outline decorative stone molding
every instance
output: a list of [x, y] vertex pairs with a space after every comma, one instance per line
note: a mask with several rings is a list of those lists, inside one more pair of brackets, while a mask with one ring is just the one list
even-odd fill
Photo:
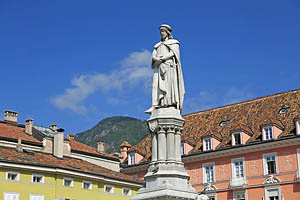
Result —
[[196, 198], [196, 200], [209, 200], [209, 197], [207, 195], [203, 194], [198, 194]]
[[212, 183], [208, 183], [207, 186], [202, 189], [201, 193], [204, 192], [204, 193], [207, 192], [215, 192], [216, 191], [216, 187], [212, 185], [210, 184]]
[[265, 184], [273, 184], [280, 183], [280, 179], [276, 177], [275, 177], [272, 175], [271, 175], [262, 183]]
[[156, 120], [149, 120], [148, 123], [149, 128], [151, 132], [156, 132], [158, 128], [158, 121]]

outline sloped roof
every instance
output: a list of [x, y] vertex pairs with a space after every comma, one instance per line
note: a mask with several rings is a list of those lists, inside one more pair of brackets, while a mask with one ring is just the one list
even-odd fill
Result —
[[[191, 153], [200, 152], [202, 151], [202, 137], [206, 135], [211, 135], [220, 139], [220, 143], [216, 149], [220, 149], [231, 146], [231, 133], [234, 131], [241, 130], [248, 134], [251, 138], [246, 142], [248, 143], [261, 141], [262, 127], [266, 125], [275, 125], [283, 131], [279, 137], [287, 137], [295, 134], [295, 127], [294, 120], [300, 118], [300, 89], [281, 93], [258, 98], [251, 100], [197, 112], [184, 115], [185, 123], [181, 141], [188, 141], [193, 147]], [[151, 152], [146, 150], [151, 148], [151, 136], [149, 135], [129, 151], [131, 151], [135, 149], [146, 157], [140, 163], [149, 160]], [[278, 113], [283, 108], [289, 109], [287, 113]], [[226, 122], [226, 124], [221, 127], [220, 122]]]
[[0, 121], [0, 137], [8, 139], [18, 140], [19, 138], [23, 141], [35, 143], [41, 144], [41, 142], [37, 139], [31, 136], [26, 133], [25, 134], [25, 130], [24, 126], [17, 125], [13, 125], [5, 122], [6, 121]]
[[[51, 137], [53, 137], [56, 133], [49, 128], [44, 127], [35, 125], [33, 128], [33, 135], [28, 135], [25, 131], [25, 127], [24, 125], [13, 123], [15, 124], [8, 123], [4, 121], [0, 121], [0, 138], [11, 139], [15, 140], [15, 142], [20, 138], [21, 138], [23, 142], [27, 142], [36, 143], [42, 145], [41, 139], [46, 136]], [[94, 156], [112, 160], [119, 161], [119, 158], [110, 154], [106, 153], [100, 153], [94, 148], [84, 144], [76, 141], [73, 139], [69, 139], [71, 148], [71, 151], [77, 151], [78, 153], [87, 154]]]
[[111, 170], [91, 163], [83, 160], [64, 156], [63, 159], [59, 159], [52, 155], [53, 154], [49, 154], [38, 152], [34, 152], [34, 155], [23, 153], [17, 152], [15, 149], [6, 147], [0, 147], [0, 162], [9, 162], [23, 164], [38, 166], [65, 169], [79, 172], [108, 177], [113, 179], [136, 183], [141, 184], [143, 182], [134, 177]]
[[69, 141], [71, 147], [71, 151], [76, 151], [82, 153], [86, 153], [91, 154], [97, 156], [104, 157], [109, 159], [113, 159], [114, 160], [119, 161], [119, 158], [110, 154], [106, 153], [99, 153], [96, 149], [92, 147], [79, 142], [75, 140], [70, 138]]

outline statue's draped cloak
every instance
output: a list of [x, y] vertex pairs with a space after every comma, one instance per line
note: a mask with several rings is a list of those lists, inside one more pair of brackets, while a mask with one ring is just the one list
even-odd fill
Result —
[[[177, 88], [174, 88], [177, 90], [175, 94], [178, 94], [178, 99], [176, 99], [177, 107], [177, 109], [182, 110], [182, 108], [184, 97], [185, 91], [183, 77], [181, 66], [180, 57], [179, 45], [180, 45], [178, 41], [173, 39], [168, 39], [170, 40], [162, 41], [158, 42], [154, 47], [154, 52], [155, 54], [156, 50], [162, 43], [169, 48], [169, 50], [173, 52], [174, 56], [175, 59], [173, 59], [176, 69], [176, 74], [177, 75], [172, 78], [176, 78], [177, 83], [175, 84]], [[165, 89], [163, 85], [158, 82], [161, 81], [162, 76], [160, 71], [162, 71], [159, 69], [155, 69], [157, 70], [154, 75], [153, 80], [152, 97], [153, 103], [151, 104], [157, 104], [152, 106], [157, 106], [161, 97], [159, 97], [159, 93], [161, 93], [157, 90], [161, 90], [164, 91]], [[152, 67], [154, 63], [152, 61]]]

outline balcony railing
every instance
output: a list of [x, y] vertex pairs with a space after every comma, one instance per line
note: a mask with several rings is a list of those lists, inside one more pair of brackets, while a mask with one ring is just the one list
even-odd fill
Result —
[[246, 178], [233, 178], [232, 180], [231, 178], [230, 184], [231, 188], [238, 188], [243, 187], [247, 185], [247, 181]]
[[300, 181], [300, 170], [297, 170], [296, 176], [296, 180]]

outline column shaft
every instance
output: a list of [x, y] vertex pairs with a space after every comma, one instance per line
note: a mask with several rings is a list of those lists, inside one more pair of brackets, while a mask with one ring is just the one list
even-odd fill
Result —
[[175, 159], [175, 133], [174, 129], [169, 129], [167, 133], [167, 160], [170, 161], [174, 161]]
[[181, 162], [181, 154], [180, 150], [181, 146], [181, 135], [178, 133], [176, 133], [175, 136], [175, 159], [177, 162]]
[[158, 161], [165, 161], [166, 159], [166, 135], [164, 130], [162, 129], [161, 128], [158, 132], [158, 150], [157, 148], [158, 152]]
[[158, 154], [157, 149], [157, 135], [154, 131], [152, 134], [152, 162], [158, 161], [157, 160], [157, 152]]

